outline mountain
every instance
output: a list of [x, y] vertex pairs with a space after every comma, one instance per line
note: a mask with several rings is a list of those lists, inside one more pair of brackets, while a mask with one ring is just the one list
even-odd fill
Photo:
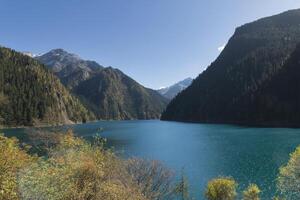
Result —
[[79, 97], [84, 104], [96, 115], [98, 119], [108, 120], [147, 119], [154, 119], [159, 118], [162, 112], [165, 108], [168, 102], [168, 100], [155, 91], [144, 87], [129, 77], [119, 70], [111, 67], [104, 67], [93, 61], [86, 61], [73, 54], [71, 54], [61, 49], [57, 49], [36, 58], [38, 60], [48, 66], [61, 80], [64, 85], [70, 89], [72, 93]]
[[93, 115], [89, 113], [85, 107], [81, 104], [77, 98], [73, 97], [54, 74], [37, 61], [28, 56], [10, 49], [2, 47], [0, 47], [0, 125], [9, 126], [14, 126], [50, 124], [57, 124], [77, 122], [84, 122], [88, 120], [93, 119]]
[[[299, 95], [300, 87], [300, 43], [285, 63], [281, 70], [271, 79], [273, 80], [268, 81], [259, 88], [256, 93], [251, 95], [249, 94], [244, 96], [239, 102], [239, 107], [242, 107], [241, 113], [247, 113], [247, 116], [240, 114], [239, 118], [243, 121], [248, 121], [250, 120], [257, 124], [260, 124], [268, 122], [269, 125], [275, 126], [279, 124], [283, 126], [300, 126], [300, 93]], [[249, 101], [250, 97], [253, 100]]]
[[54, 49], [47, 53], [34, 58], [44, 64], [56, 74], [60, 79], [64, 85], [70, 89], [76, 86], [82, 81], [86, 80], [92, 76], [95, 72], [104, 68], [104, 67], [100, 65], [94, 61], [84, 60], [78, 56], [74, 54], [69, 53], [62, 49]]
[[[178, 95], [168, 106], [161, 119], [168, 120], [219, 123], [238, 123], [250, 125], [262, 125], [283, 126], [296, 123], [300, 125], [296, 119], [300, 119], [297, 110], [299, 109], [296, 95], [291, 95], [291, 91], [296, 92], [297, 85], [292, 85], [293, 89], [287, 84], [286, 80], [292, 80], [297, 84], [295, 76], [299, 77], [298, 73], [292, 71], [300, 64], [295, 62], [297, 55], [297, 45], [300, 41], [300, 9], [288, 11], [274, 16], [261, 19], [237, 28], [235, 32], [224, 49], [216, 60], [203, 72], [193, 81], [192, 85]], [[293, 118], [289, 116], [295, 115]]]
[[185, 89], [192, 83], [193, 79], [191, 78], [187, 78], [171, 86], [159, 89], [160, 90], [157, 90], [159, 93], [168, 99], [172, 99], [179, 93], [183, 90]]

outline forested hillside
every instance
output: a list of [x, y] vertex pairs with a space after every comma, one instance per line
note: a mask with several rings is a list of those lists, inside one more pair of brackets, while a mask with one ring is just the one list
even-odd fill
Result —
[[[298, 109], [298, 104], [294, 103], [287, 107], [282, 105], [275, 105], [284, 103], [278, 100], [289, 98], [288, 102], [292, 102], [296, 101], [295, 96], [286, 96], [286, 93], [280, 92], [284, 90], [296, 92], [287, 83], [283, 84], [279, 84], [279, 80], [286, 78], [295, 80], [297, 78], [290, 78], [297, 75], [294, 70], [284, 71], [286, 67], [290, 65], [288, 60], [300, 41], [300, 10], [293, 10], [272, 17], [264, 18], [237, 28], [234, 34], [219, 57], [202, 73], [198, 77], [189, 88], [184, 91], [171, 102], [164, 113], [161, 119], [168, 120], [233, 123], [271, 125], [283, 125], [292, 120], [288, 117], [297, 113], [293, 112]], [[269, 89], [263, 89], [271, 84], [272, 89], [276, 94], [272, 100], [266, 100]], [[261, 104], [263, 98], [266, 102]], [[295, 89], [295, 84], [291, 86]], [[275, 111], [277, 115], [273, 115]]]
[[86, 102], [90, 109], [95, 112], [97, 116], [101, 119], [152, 119], [159, 118], [162, 111], [165, 107], [168, 101], [155, 91], [142, 86], [126, 75], [119, 70], [109, 67], [102, 70], [94, 76], [94, 77], [83, 82], [72, 91]]
[[72, 96], [68, 91], [52, 73], [36, 60], [8, 48], [1, 47], [0, 50], [0, 125], [9, 126], [14, 126], [52, 124], [78, 122], [84, 122], [93, 118], [93, 115], [89, 113], [85, 107], [80, 103], [78, 99]]
[[95, 114], [98, 119], [105, 120], [117, 120], [140, 119], [155, 119], [160, 118], [162, 112], [166, 107], [168, 100], [159, 94], [158, 92], [144, 87], [119, 70], [111, 67], [104, 67], [93, 61], [83, 60], [78, 56], [61, 49], [54, 49], [47, 53], [36, 58], [43, 63], [58, 76], [63, 84], [70, 89], [73, 94], [79, 97], [82, 102]]
[[[246, 122], [251, 120], [254, 124], [264, 124], [277, 126], [275, 125], [279, 124], [285, 126], [299, 126], [300, 124], [300, 53], [300, 45], [298, 45], [296, 49], [292, 54], [290, 58], [288, 59], [280, 72], [273, 77], [270, 81], [266, 81], [254, 94], [248, 94], [244, 96], [231, 107], [242, 108], [237, 114], [236, 118], [242, 121]], [[243, 114], [247, 112], [247, 115]]]

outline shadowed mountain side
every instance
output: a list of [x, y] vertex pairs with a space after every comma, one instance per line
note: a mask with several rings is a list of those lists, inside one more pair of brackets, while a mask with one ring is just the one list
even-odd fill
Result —
[[[192, 85], [177, 96], [168, 106], [162, 117], [163, 120], [189, 121], [198, 122], [227, 123], [259, 124], [285, 125], [290, 119], [285, 117], [293, 113], [286, 114], [281, 116], [277, 115], [276, 120], [266, 116], [273, 114], [266, 109], [254, 109], [250, 112], [246, 107], [252, 108], [256, 106], [253, 99], [264, 95], [262, 88], [271, 81], [280, 80], [274, 78], [282, 72], [287, 65], [285, 64], [300, 41], [300, 10], [293, 10], [275, 16], [264, 18], [237, 28], [234, 34], [218, 58], [202, 73], [193, 81]], [[289, 76], [295, 76], [291, 70]], [[285, 89], [289, 90], [286, 84]], [[276, 85], [274, 81], [273, 87]], [[276, 90], [281, 88], [274, 88]]]

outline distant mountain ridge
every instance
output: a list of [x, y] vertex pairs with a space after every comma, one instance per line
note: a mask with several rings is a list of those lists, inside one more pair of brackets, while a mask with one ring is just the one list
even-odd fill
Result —
[[158, 90], [157, 91], [162, 95], [168, 99], [172, 99], [179, 93], [188, 87], [192, 83], [193, 79], [191, 78], [187, 78], [183, 80], [176, 83], [175, 84], [168, 87], [162, 88]]
[[[290, 64], [292, 57], [298, 56], [296, 47], [300, 42], [300, 9], [288, 11], [274, 16], [264, 18], [237, 28], [235, 32], [224, 49], [216, 60], [202, 73], [193, 81], [192, 85], [185, 90], [172, 100], [163, 114], [161, 119], [166, 120], [219, 123], [234, 123], [250, 125], [282, 126], [291, 125], [300, 126], [299, 103], [295, 103], [298, 97], [291, 93], [296, 91], [296, 85], [293, 85], [290, 92], [290, 88], [285, 80], [292, 80], [292, 83], [299, 84], [296, 80], [295, 76], [300, 77], [296, 70], [299, 63]], [[287, 66], [294, 66], [292, 70], [287, 70]], [[294, 61], [298, 59], [293, 58]]]
[[56, 76], [41, 64], [32, 58], [23, 54], [7, 48], [0, 47], [0, 126], [21, 126], [66, 124], [76, 122], [84, 122], [94, 119], [93, 114], [89, 112], [79, 101], [76, 97], [72, 96], [69, 92], [60, 82]]
[[162, 112], [166, 107], [168, 100], [155, 91], [144, 87], [129, 77], [119, 70], [111, 67], [104, 67], [93, 61], [82, 60], [79, 56], [69, 53], [62, 49], [54, 49], [47, 53], [35, 58], [43, 63], [59, 77], [64, 85], [72, 91], [72, 93], [79, 97], [84, 104], [96, 115], [98, 119], [108, 120], [141, 119], [155, 119], [160, 118]]

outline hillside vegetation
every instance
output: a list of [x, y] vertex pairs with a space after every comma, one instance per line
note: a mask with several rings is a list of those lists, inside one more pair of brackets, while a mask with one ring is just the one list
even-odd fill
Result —
[[78, 122], [84, 122], [93, 118], [93, 115], [89, 113], [85, 107], [80, 103], [78, 99], [72, 96], [56, 77], [56, 76], [37, 61], [27, 56], [7, 48], [1, 47], [0, 50], [0, 125], [9, 126], [26, 126], [46, 124], [56, 124]]
[[107, 120], [118, 120], [141, 119], [156, 119], [160, 118], [162, 112], [166, 107], [168, 100], [155, 91], [144, 87], [119, 70], [111, 67], [104, 67], [93, 61], [83, 60], [78, 56], [61, 49], [54, 49], [47, 53], [35, 58], [43, 63], [59, 77], [61, 81], [74, 95], [78, 96], [83, 103], [94, 113], [98, 119]]
[[[300, 78], [297, 68], [299, 65], [296, 58], [291, 58], [292, 55], [297, 57], [296, 47], [300, 40], [300, 10], [293, 10], [275, 16], [264, 18], [237, 28], [234, 34], [218, 58], [202, 73], [196, 78], [191, 86], [181, 93], [171, 102], [162, 116], [163, 120], [193, 121], [202, 122], [227, 123], [239, 123], [251, 125], [270, 125], [274, 126], [299, 125], [299, 121], [300, 117], [298, 111], [300, 108], [296, 96], [297, 84], [296, 79]], [[287, 69], [290, 65], [294, 65], [293, 69]], [[286, 80], [293, 80], [293, 82], [288, 84]]]
[[160, 118], [161, 113], [167, 104], [167, 100], [155, 91], [142, 86], [119, 70], [109, 67], [100, 71], [93, 77], [83, 82], [72, 90], [77, 95], [87, 103], [86, 105], [95, 113], [98, 118], [107, 120], [112, 119], [156, 119]]

